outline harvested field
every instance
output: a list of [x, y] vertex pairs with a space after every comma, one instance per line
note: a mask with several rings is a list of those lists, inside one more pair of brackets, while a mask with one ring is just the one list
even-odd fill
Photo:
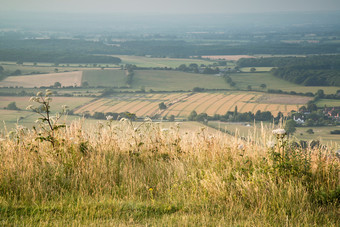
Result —
[[55, 82], [59, 82], [63, 86], [81, 86], [82, 78], [82, 72], [80, 71], [77, 71], [73, 72], [56, 73], [46, 74], [31, 75], [23, 76], [12, 76], [8, 77], [2, 81], [0, 83], [0, 87], [14, 87], [19, 86], [17, 87], [31, 88], [45, 86], [49, 86], [54, 85]]
[[[225, 115], [228, 111], [233, 111], [237, 105], [238, 112], [251, 112], [255, 113], [259, 110], [264, 111], [270, 111], [274, 116], [279, 112], [287, 114], [292, 110], [297, 110], [303, 104], [303, 100], [309, 100], [309, 98], [296, 96], [271, 95], [255, 92], [229, 92], [227, 93], [173, 93], [151, 94], [121, 94], [108, 98], [102, 98], [86, 105], [76, 110], [75, 113], [89, 112], [93, 114], [95, 112], [117, 112], [115, 113], [126, 112], [135, 113], [138, 117], [142, 117], [158, 115], [165, 116], [175, 115], [176, 117], [185, 118], [193, 111], [197, 111], [197, 114], [206, 113], [211, 116], [215, 114]], [[162, 102], [166, 103], [167, 109], [164, 110], [160, 110], [158, 105]], [[296, 100], [289, 102], [289, 98]]]

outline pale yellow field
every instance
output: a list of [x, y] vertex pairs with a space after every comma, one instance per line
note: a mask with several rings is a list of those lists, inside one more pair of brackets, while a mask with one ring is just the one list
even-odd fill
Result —
[[214, 104], [220, 100], [226, 95], [223, 94], [218, 94], [213, 97], [212, 97], [207, 101], [203, 103], [196, 108], [196, 112], [201, 113], [207, 113], [207, 112], [213, 104]]
[[209, 94], [193, 101], [182, 110], [180, 111], [179, 115], [183, 116], [187, 116], [188, 115], [194, 110], [198, 113], [201, 113], [198, 110], [199, 106], [205, 103], [206, 102], [210, 102], [210, 99], [217, 95], [215, 94]]
[[55, 81], [61, 83], [61, 86], [81, 86], [82, 76], [82, 71], [76, 71], [74, 72], [66, 72], [60, 73], [42, 74], [33, 75], [19, 76], [12, 76], [8, 77], [2, 81], [0, 83], [0, 87], [16, 87], [16, 86], [20, 87], [29, 88], [54, 85]]

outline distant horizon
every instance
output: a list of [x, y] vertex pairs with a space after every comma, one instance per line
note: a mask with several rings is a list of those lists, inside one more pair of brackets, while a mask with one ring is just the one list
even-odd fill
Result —
[[174, 12], [100, 12], [92, 11], [94, 12], [86, 11], [77, 11], [73, 12], [69, 11], [49, 11], [27, 10], [13, 11], [0, 9], [0, 13], [11, 14], [18, 14], [25, 13], [23, 14], [31, 13], [35, 13], [43, 15], [46, 14], [54, 14], [77, 15], [99, 15], [97, 14], [106, 15], [132, 15], [130, 14], [137, 15], [147, 15], [152, 16], [156, 15], [171, 16], [175, 15], [186, 16], [190, 16], [213, 15], [220, 15], [218, 16], [225, 15], [261, 15], [266, 14], [264, 15], [277, 14], [307, 14], [322, 13], [320, 14], [329, 13], [340, 13], [340, 9], [328, 10], [311, 10], [299, 11], [289, 10], [275, 11], [253, 12], [187, 12], [189, 13], [182, 12], [178, 13]]
[[208, 2], [204, 0], [174, 0], [170, 1], [164, 0], [127, 0], [123, 1], [113, 0], [52, 0], [32, 0], [28, 1], [18, 0], [2, 0], [0, 12], [48, 12], [93, 13], [140, 13], [179, 14], [210, 14], [241, 13], [292, 12], [311, 12], [340, 10], [340, 1], [336, 0], [307, 0], [285, 0], [284, 2], [280, 0], [238, 0], [237, 2], [233, 0], [211, 0]]

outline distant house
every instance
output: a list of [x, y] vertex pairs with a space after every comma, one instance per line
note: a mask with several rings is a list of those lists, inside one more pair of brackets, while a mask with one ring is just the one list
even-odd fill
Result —
[[299, 124], [304, 124], [305, 122], [303, 119], [299, 118], [296, 119], [295, 115], [294, 118], [293, 118], [296, 123]]

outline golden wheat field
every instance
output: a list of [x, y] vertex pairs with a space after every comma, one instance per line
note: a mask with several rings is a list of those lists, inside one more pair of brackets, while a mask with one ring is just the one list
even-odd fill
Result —
[[[302, 105], [307, 103], [311, 99], [307, 97], [299, 97], [284, 95], [270, 95], [262, 93], [236, 92], [227, 92], [225, 93], [185, 93], [149, 94], [129, 94], [113, 96], [110, 98], [103, 98], [95, 100], [75, 110], [75, 113], [79, 114], [87, 112], [93, 113], [96, 112], [129, 112], [134, 113], [139, 117], [153, 116], [155, 115], [168, 116], [173, 115], [179, 117], [185, 117], [189, 115], [191, 111], [195, 111], [198, 113], [206, 113], [211, 116], [215, 114], [223, 115], [229, 111], [234, 111], [236, 106], [239, 112], [255, 112], [259, 110], [264, 111], [271, 111], [275, 116], [279, 111], [286, 115], [293, 110], [298, 110]], [[162, 102], [166, 103], [167, 109], [164, 110], [160, 110], [158, 105]]]

